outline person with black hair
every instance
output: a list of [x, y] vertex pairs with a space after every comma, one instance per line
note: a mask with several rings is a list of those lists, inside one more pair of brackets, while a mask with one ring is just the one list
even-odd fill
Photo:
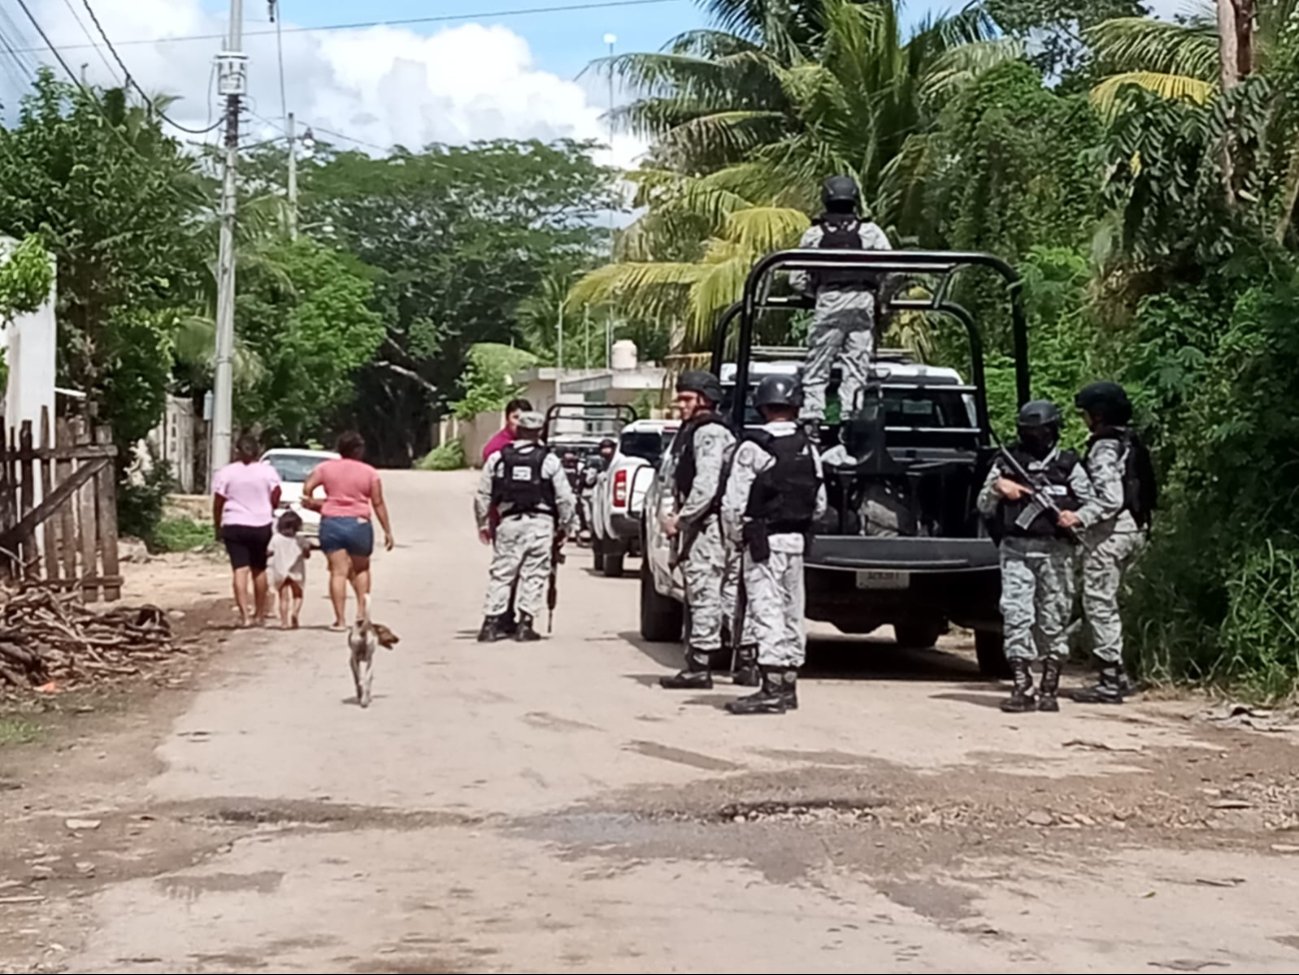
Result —
[[[280, 501], [281, 481], [274, 467], [260, 460], [260, 446], [256, 437], [245, 433], [237, 442], [237, 460], [218, 469], [213, 479], [213, 521], [217, 536], [225, 545], [232, 569], [234, 595], [242, 627], [264, 622], [268, 612], [269, 592], [266, 578], [268, 545], [271, 539], [275, 511]], [[248, 598], [251, 584], [252, 599]]]
[[1083, 703], [1121, 704], [1130, 687], [1123, 660], [1123, 634], [1118, 602], [1124, 572], [1140, 548], [1153, 512], [1155, 484], [1149, 453], [1131, 427], [1132, 407], [1124, 388], [1115, 382], [1103, 381], [1088, 384], [1074, 398], [1091, 433], [1083, 460], [1097, 500], [1096, 512], [1085, 524], [1075, 516], [1069, 520], [1085, 527], [1087, 546], [1082, 562], [1082, 593], [1084, 614], [1092, 637], [1092, 651], [1101, 666], [1096, 685], [1074, 692], [1073, 699]]
[[522, 398], [513, 398], [506, 405], [504, 409], [504, 426], [485, 444], [481, 455], [484, 463], [494, 454], [516, 439], [520, 416], [526, 412], [531, 412], [533, 408], [529, 400]]
[[286, 511], [279, 518], [268, 548], [268, 559], [271, 588], [277, 593], [281, 625], [285, 629], [298, 629], [305, 587], [305, 563], [310, 554], [310, 543], [301, 533], [304, 521], [295, 511]]
[[[812, 272], [798, 271], [791, 273], [790, 282], [796, 290], [815, 294], [815, 312], [808, 335], [808, 351], [802, 375], [803, 404], [800, 416], [804, 423], [818, 430], [826, 412], [826, 390], [834, 363], [838, 360], [843, 371], [839, 394], [841, 417], [847, 417], [860, 407], [859, 398], [866, 385], [874, 351], [876, 306], [880, 282], [878, 275], [860, 269], [844, 268]], [[826, 179], [822, 193], [824, 211], [803, 236], [798, 247], [805, 249], [863, 250], [892, 250], [891, 244], [881, 227], [861, 215], [861, 191], [853, 177], [840, 175]]]

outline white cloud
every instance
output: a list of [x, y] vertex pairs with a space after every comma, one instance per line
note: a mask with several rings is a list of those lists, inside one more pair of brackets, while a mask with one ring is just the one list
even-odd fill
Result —
[[[594, 100], [583, 86], [537, 67], [526, 39], [504, 27], [470, 23], [425, 36], [406, 29], [386, 27], [315, 33], [290, 32], [283, 35], [287, 103], [304, 125], [314, 125], [383, 146], [398, 144], [415, 147], [431, 142], [461, 143], [488, 138], [574, 138], [607, 141], [602, 101]], [[215, 117], [216, 92], [209, 97], [213, 57], [221, 42], [209, 40], [119, 46], [118, 52], [144, 89], [181, 97], [169, 114], [190, 126], [201, 127]], [[197, 0], [93, 0], [108, 36], [115, 41], [225, 32], [224, 21], [204, 11]], [[275, 36], [247, 36], [250, 102], [257, 114], [278, 123], [281, 112]], [[86, 38], [65, 0], [38, 0], [34, 10], [55, 44], [85, 44]], [[93, 50], [69, 50], [64, 55], [75, 70], [84, 62], [91, 82], [110, 83], [109, 70]], [[618, 135], [612, 155], [602, 152], [601, 160], [627, 166], [643, 147], [628, 136]], [[253, 4], [246, 30], [267, 29], [260, 4]], [[74, 0], [71, 6], [98, 41], [84, 9]], [[272, 127], [254, 120], [254, 131], [265, 138], [275, 133]]]

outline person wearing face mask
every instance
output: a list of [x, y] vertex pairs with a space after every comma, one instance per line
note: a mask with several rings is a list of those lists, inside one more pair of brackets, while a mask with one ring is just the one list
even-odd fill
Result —
[[[999, 540], [1001, 579], [1001, 608], [1006, 655], [1012, 671], [1012, 696], [1000, 706], [1006, 712], [1059, 711], [1058, 690], [1062, 665], [1068, 653], [1067, 627], [1073, 604], [1073, 558], [1078, 526], [1086, 526], [1095, 515], [1096, 506], [1090, 478], [1075, 452], [1059, 448], [1061, 413], [1055, 404], [1041, 399], [1024, 404], [1017, 419], [1018, 439], [994, 460], [977, 500], [978, 511], [988, 520], [992, 536]], [[1032, 663], [1042, 659], [1042, 679], [1035, 696]]]

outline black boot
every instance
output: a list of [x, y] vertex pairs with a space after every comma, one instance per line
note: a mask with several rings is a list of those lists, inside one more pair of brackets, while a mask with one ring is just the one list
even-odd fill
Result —
[[798, 671], [793, 668], [784, 670], [781, 692], [785, 702], [786, 710], [798, 710], [797, 687]]
[[672, 676], [660, 678], [660, 686], [666, 689], [681, 690], [706, 690], [714, 687], [710, 669], [710, 652], [693, 648], [687, 652], [685, 669]]
[[511, 607], [498, 618], [498, 628], [503, 636], [513, 636], [517, 630], [518, 626], [513, 607]]
[[1036, 709], [1036, 702], [1033, 695], [1033, 678], [1030, 661], [1020, 658], [1010, 660], [1013, 684], [1011, 697], [1000, 705], [1002, 711], [1010, 713], [1028, 712]]
[[491, 616], [486, 616], [477, 637], [477, 641], [481, 643], [495, 642], [505, 638], [506, 634], [502, 631], [499, 617]]
[[761, 667], [762, 687], [757, 693], [732, 700], [726, 706], [730, 713], [740, 715], [765, 714], [784, 714], [787, 709], [786, 698], [784, 690], [784, 668]]
[[761, 686], [761, 677], [757, 662], [757, 646], [753, 644], [745, 644], [737, 647], [735, 669], [732, 676], [733, 684], [738, 686], [753, 687]]
[[527, 642], [538, 641], [543, 638], [535, 631], [533, 624], [533, 618], [530, 613], [519, 613], [517, 626], [513, 635], [514, 640], [518, 642]]
[[1062, 666], [1060, 659], [1049, 658], [1044, 661], [1041, 681], [1039, 686], [1038, 701], [1038, 710], [1048, 712], [1059, 712], [1059, 705], [1057, 696]]
[[1125, 695], [1131, 692], [1131, 687], [1122, 664], [1105, 664], [1100, 671], [1098, 680], [1092, 687], [1076, 690], [1072, 695], [1073, 700], [1082, 703], [1122, 704]]

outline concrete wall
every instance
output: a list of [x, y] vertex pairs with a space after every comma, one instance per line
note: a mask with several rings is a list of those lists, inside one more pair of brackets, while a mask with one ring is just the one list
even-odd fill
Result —
[[[17, 428], [25, 420], [30, 420], [38, 437], [42, 410], [47, 410], [52, 422], [55, 415], [55, 401], [57, 326], [54, 309], [55, 295], [53, 287], [48, 301], [35, 312], [16, 316], [14, 322], [0, 330], [0, 339], [6, 350], [8, 377], [4, 406], [6, 423]], [[0, 260], [5, 259], [17, 242], [10, 238], [0, 238]]]
[[149, 450], [161, 460], [169, 464], [182, 494], [189, 494], [195, 490], [195, 485], [205, 481], [199, 470], [200, 442], [206, 439], [204, 435], [205, 424], [197, 414], [190, 399], [168, 396], [162, 422], [146, 438], [147, 448], [137, 449], [137, 463], [145, 470], [151, 462]]

